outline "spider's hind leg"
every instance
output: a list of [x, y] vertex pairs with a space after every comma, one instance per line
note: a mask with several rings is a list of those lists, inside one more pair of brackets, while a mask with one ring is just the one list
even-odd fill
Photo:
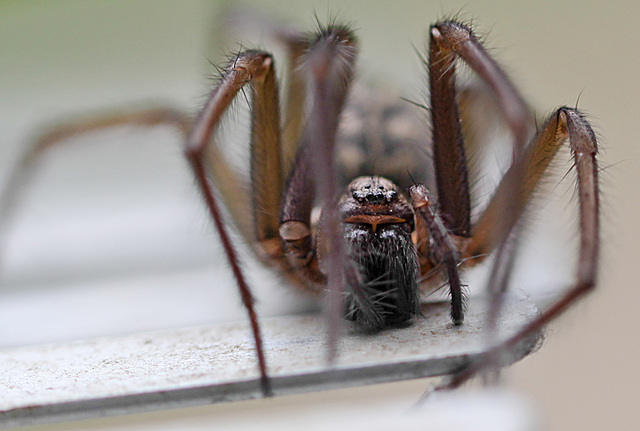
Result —
[[30, 142], [18, 163], [14, 166], [0, 192], [0, 255], [2, 255], [5, 237], [11, 226], [13, 215], [28, 187], [33, 174], [37, 172], [39, 163], [46, 154], [69, 143], [72, 139], [109, 129], [121, 127], [141, 127], [150, 128], [167, 125], [174, 127], [185, 138], [192, 124], [191, 118], [183, 112], [169, 107], [160, 106], [158, 107], [144, 107], [136, 109], [113, 109], [106, 111], [98, 111], [80, 116], [67, 121], [58, 122], [52, 126], [46, 127]]

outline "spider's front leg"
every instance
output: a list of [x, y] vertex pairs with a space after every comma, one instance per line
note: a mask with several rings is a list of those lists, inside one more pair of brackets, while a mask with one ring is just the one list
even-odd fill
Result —
[[[268, 174], [264, 172], [258, 174], [269, 186], [266, 191], [254, 191], [254, 197], [257, 201], [257, 208], [272, 206], [271, 211], [256, 211], [255, 224], [258, 232], [275, 232], [278, 224], [277, 213], [281, 183], [280, 152], [280, 128], [278, 94], [273, 60], [270, 54], [258, 51], [247, 51], [238, 55], [230, 64], [224, 73], [219, 84], [213, 91], [195, 123], [187, 142], [185, 151], [221, 240], [224, 250], [240, 291], [243, 303], [248, 313], [254, 338], [263, 394], [266, 396], [271, 394], [271, 387], [267, 372], [266, 362], [260, 329], [254, 307], [254, 300], [240, 265], [236, 250], [231, 241], [208, 176], [205, 157], [209, 142], [222, 116], [239, 92], [246, 84], [251, 83], [253, 89], [252, 112], [254, 116], [252, 127], [252, 151], [263, 156], [256, 169], [264, 169]], [[227, 167], [222, 160], [213, 159], [213, 169]], [[225, 174], [231, 174], [231, 170], [225, 169]], [[265, 239], [261, 234], [257, 240]]]

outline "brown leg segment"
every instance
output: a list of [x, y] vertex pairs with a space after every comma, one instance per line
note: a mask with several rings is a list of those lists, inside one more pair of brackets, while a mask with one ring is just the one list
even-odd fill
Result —
[[528, 336], [540, 330], [551, 321], [559, 316], [575, 302], [594, 288], [597, 278], [599, 247], [599, 198], [597, 152], [597, 140], [591, 126], [580, 112], [571, 108], [563, 107], [558, 110], [547, 122], [534, 147], [538, 150], [527, 160], [524, 180], [523, 200], [531, 194], [531, 190], [542, 174], [545, 168], [535, 169], [535, 160], [547, 160], [546, 152], [569, 138], [577, 173], [580, 222], [580, 241], [575, 284], [538, 317], [526, 325], [521, 330], [498, 346], [493, 347], [485, 353], [480, 361], [456, 375], [439, 389], [455, 388], [478, 373], [499, 363], [498, 359], [502, 353], [507, 352]]
[[[237, 253], [230, 239], [215, 197], [213, 188], [209, 181], [205, 164], [205, 150], [223, 114], [230, 105], [239, 91], [250, 81], [254, 89], [254, 104], [258, 104], [257, 110], [260, 111], [272, 104], [274, 95], [265, 94], [276, 88], [271, 81], [275, 79], [273, 69], [273, 60], [269, 54], [257, 51], [247, 51], [239, 55], [229, 66], [223, 75], [219, 84], [212, 92], [195, 124], [187, 141], [185, 151], [217, 230], [240, 291], [243, 303], [248, 313], [255, 342], [261, 379], [262, 392], [266, 396], [271, 395], [271, 387], [267, 372], [266, 362], [260, 329], [254, 307], [254, 300], [239, 264]], [[274, 131], [279, 131], [279, 118], [277, 113], [270, 113], [253, 123]], [[276, 145], [269, 139], [264, 135], [265, 141], [255, 145]], [[263, 221], [257, 222], [257, 225], [268, 224], [270, 215]], [[277, 124], [269, 124], [273, 120]]]
[[432, 33], [430, 39], [429, 64], [428, 62], [431, 106], [433, 153], [438, 193], [438, 205], [445, 224], [452, 233], [461, 236], [469, 236], [471, 228], [470, 214], [471, 210], [469, 188], [468, 171], [463, 139], [456, 97], [456, 79], [455, 65], [456, 59], [451, 49]]
[[281, 151], [281, 142], [278, 88], [274, 68], [268, 68], [263, 76], [258, 77], [254, 76], [254, 87], [252, 107], [251, 154], [251, 185], [255, 238], [260, 242], [270, 240], [275, 238], [279, 240], [278, 231], [280, 222], [279, 215], [283, 185], [283, 178]]

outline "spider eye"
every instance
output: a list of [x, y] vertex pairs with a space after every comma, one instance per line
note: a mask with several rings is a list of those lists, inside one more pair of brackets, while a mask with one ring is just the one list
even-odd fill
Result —
[[365, 198], [368, 203], [373, 204], [379, 204], [383, 203], [385, 199], [385, 195], [381, 192], [380, 191], [372, 192], [371, 191], [366, 193]]

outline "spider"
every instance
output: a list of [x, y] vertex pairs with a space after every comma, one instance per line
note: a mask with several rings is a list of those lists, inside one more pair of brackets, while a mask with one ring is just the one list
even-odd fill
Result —
[[[339, 313], [364, 331], [373, 332], [410, 324], [420, 313], [421, 294], [444, 284], [450, 293], [452, 322], [458, 326], [464, 323], [465, 295], [460, 271], [483, 262], [490, 254], [496, 254], [489, 283], [494, 296], [493, 317], [499, 312], [501, 295], [507, 288], [519, 221], [558, 150], [568, 140], [576, 167], [580, 221], [580, 241], [576, 281], [558, 300], [504, 343], [490, 348], [481, 361], [459, 372], [446, 385], [453, 388], [497, 361], [495, 357], [552, 320], [595, 286], [599, 248], [599, 221], [597, 141], [589, 122], [579, 110], [568, 107], [557, 108], [538, 129], [523, 98], [468, 25], [454, 20], [444, 20], [430, 26], [427, 67], [430, 98], [431, 133], [425, 129], [416, 139], [419, 149], [415, 158], [402, 158], [399, 165], [420, 182], [398, 180], [380, 164], [346, 167], [337, 161], [337, 150], [356, 141], [372, 146], [371, 135], [366, 130], [349, 135], [348, 115], [359, 115], [349, 98], [350, 91], [363, 91], [352, 84], [357, 54], [357, 38], [349, 26], [331, 23], [308, 35], [282, 28], [276, 32], [288, 52], [288, 81], [282, 113], [274, 57], [263, 50], [242, 50], [221, 69], [218, 81], [194, 123], [177, 113], [163, 110], [110, 118], [49, 134], [39, 141], [27, 158], [69, 135], [122, 123], [176, 123], [187, 137], [185, 151], [235, 277], [253, 331], [263, 394], [271, 393], [259, 323], [253, 305], [254, 301], [218, 203], [219, 195], [244, 238], [262, 261], [280, 271], [293, 285], [319, 295], [325, 293], [328, 301], [330, 358], [334, 353]], [[512, 162], [480, 216], [471, 222], [471, 190], [459, 107], [461, 87], [457, 82], [456, 65], [460, 59], [487, 85], [510, 132], [513, 149]], [[244, 192], [242, 175], [233, 169], [216, 143], [215, 132], [229, 107], [241, 93], [250, 94], [251, 125], [250, 192]], [[408, 103], [389, 102], [389, 112], [402, 116]], [[422, 182], [432, 174], [436, 179], [433, 192]], [[432, 166], [420, 158], [431, 148]], [[403, 143], [386, 136], [378, 137], [402, 148]], [[494, 119], [473, 118], [476, 123]]]
[[[506, 288], [512, 249], [508, 241], [543, 175], [562, 144], [569, 139], [577, 171], [580, 214], [580, 250], [576, 282], [566, 294], [511, 339], [487, 352], [487, 359], [548, 322], [594, 286], [597, 272], [599, 209], [595, 134], [586, 119], [577, 109], [563, 107], [556, 110], [537, 132], [524, 99], [467, 25], [454, 21], [441, 21], [430, 27], [428, 63], [433, 160], [437, 187], [435, 199], [422, 183], [410, 186], [407, 197], [391, 180], [372, 174], [355, 178], [342, 190], [338, 187], [335, 148], [340, 145], [338, 131], [352, 81], [357, 53], [357, 38], [348, 26], [331, 24], [310, 35], [281, 34], [288, 47], [291, 67], [284, 122], [280, 118], [278, 88], [273, 57], [265, 51], [249, 50], [238, 53], [226, 67], [189, 134], [186, 152], [223, 244], [252, 323], [265, 393], [269, 389], [261, 338], [251, 296], [208, 179], [206, 161], [213, 160], [213, 172], [234, 218], [239, 220], [246, 216], [233, 203], [237, 195], [232, 170], [208, 143], [221, 118], [239, 91], [249, 85], [251, 91], [251, 176], [252, 226], [243, 230], [262, 259], [279, 269], [299, 287], [318, 291], [327, 285], [330, 306], [368, 331], [408, 323], [418, 312], [421, 278], [435, 272], [444, 273], [451, 298], [451, 319], [457, 326], [464, 322], [464, 296], [460, 270], [479, 263], [494, 251], [497, 255], [491, 279], [498, 293]], [[481, 216], [472, 225], [469, 178], [457, 98], [456, 61], [463, 60], [492, 90], [513, 138], [513, 161]], [[482, 364], [459, 373], [450, 385], [456, 386], [481, 368]], [[320, 217], [314, 221], [312, 215], [316, 204], [323, 208]], [[281, 132], [281, 123], [288, 126], [287, 133]], [[305, 99], [310, 109], [305, 116]]]

